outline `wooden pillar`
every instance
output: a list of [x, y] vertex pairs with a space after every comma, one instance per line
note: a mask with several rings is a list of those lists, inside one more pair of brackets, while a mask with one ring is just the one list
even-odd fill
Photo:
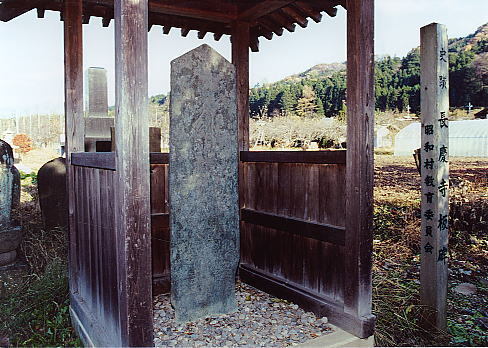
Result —
[[433, 23], [421, 28], [421, 47], [420, 51], [421, 79], [421, 117], [422, 121], [421, 134], [421, 195], [421, 248], [420, 291], [421, 303], [426, 306], [423, 323], [428, 329], [446, 330], [447, 324], [446, 314], [448, 281], [448, 269], [447, 256], [448, 252], [449, 182], [448, 149], [449, 145], [448, 118], [449, 110], [448, 59], [448, 45], [447, 30], [444, 25]]
[[249, 44], [250, 40], [249, 29], [249, 23], [240, 21], [235, 21], [232, 26], [232, 62], [236, 68], [237, 96], [238, 137], [239, 147], [239, 151], [245, 151], [249, 150]]
[[344, 305], [345, 312], [357, 317], [371, 317], [372, 297], [371, 289], [372, 245], [373, 195], [373, 143], [374, 109], [375, 102], [374, 93], [374, 0], [347, 0], [347, 153], [346, 176], [346, 239]]
[[116, 175], [118, 179], [115, 196], [116, 212], [115, 224], [117, 240], [120, 317], [122, 340], [122, 346], [153, 346], [152, 288], [151, 277], [150, 186], [148, 104], [148, 63], [147, 50], [148, 0], [115, 0], [116, 109], [115, 124], [116, 139]]
[[76, 250], [74, 206], [75, 200], [73, 186], [73, 169], [71, 165], [71, 154], [75, 152], [80, 152], [84, 151], [84, 129], [83, 106], [83, 62], [82, 39], [82, 0], [64, 0], [64, 48], [65, 70], [65, 146], [67, 169], [68, 219], [68, 226], [70, 238], [69, 257], [69, 270], [70, 274], [69, 278], [70, 288], [72, 293], [77, 292], [77, 274], [76, 261], [77, 259]]

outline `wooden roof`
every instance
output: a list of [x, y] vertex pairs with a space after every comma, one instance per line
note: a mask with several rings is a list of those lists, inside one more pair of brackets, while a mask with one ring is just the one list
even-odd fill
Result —
[[[345, 7], [345, 0], [203, 0], [149, 0], [149, 29], [154, 25], [159, 25], [163, 27], [163, 33], [168, 34], [172, 28], [180, 28], [182, 36], [187, 36], [192, 29], [198, 31], [198, 38], [202, 39], [208, 33], [213, 33], [215, 40], [219, 40], [224, 35], [231, 35], [231, 24], [236, 21], [250, 22], [250, 46], [253, 51], [258, 51], [259, 37], [264, 37], [270, 41], [274, 35], [282, 36], [284, 29], [293, 32], [297, 24], [303, 28], [307, 26], [309, 19], [320, 23], [323, 12], [332, 17], [336, 15], [338, 5]], [[46, 10], [58, 11], [63, 20], [63, 0], [0, 0], [0, 21], [8, 21], [33, 9], [37, 9], [38, 18], [43, 18]], [[107, 27], [114, 15], [114, 0], [83, 0], [83, 23], [88, 24], [91, 17], [101, 17], [103, 26]]]

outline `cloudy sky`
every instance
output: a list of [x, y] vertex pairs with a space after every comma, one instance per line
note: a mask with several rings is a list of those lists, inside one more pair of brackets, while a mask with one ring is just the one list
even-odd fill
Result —
[[[0, 22], [0, 117], [10, 117], [18, 114], [63, 112], [63, 48], [62, 25], [58, 13], [46, 12], [45, 19], [37, 19], [35, 10], [6, 23]], [[447, 24], [449, 37], [459, 37], [472, 33], [481, 25], [488, 22], [488, 0], [376, 0], [375, 37], [375, 54], [403, 56], [412, 48], [419, 45], [419, 27], [434, 22]], [[294, 33], [285, 32], [281, 37], [274, 37], [272, 41], [261, 38], [260, 43], [260, 52], [250, 54], [250, 74], [251, 84], [276, 81], [286, 76], [303, 71], [318, 63], [343, 62], [346, 54], [345, 43], [346, 32], [345, 11], [339, 7], [338, 15], [333, 19], [324, 14], [323, 21], [317, 24], [310, 20], [307, 29], [297, 27]], [[194, 31], [185, 38], [181, 37], [178, 29], [173, 29], [169, 35], [163, 35], [160, 26], [154, 26], [149, 33], [149, 95], [167, 93], [169, 89], [169, 61], [203, 43], [209, 44], [230, 60], [230, 41], [225, 35], [218, 43], [209, 35], [205, 40], [198, 40]], [[84, 67], [97, 66], [106, 68], [108, 72], [109, 104], [114, 104], [114, 43], [113, 20], [108, 28], [103, 28], [99, 18], [92, 18], [89, 25], [84, 25]]]

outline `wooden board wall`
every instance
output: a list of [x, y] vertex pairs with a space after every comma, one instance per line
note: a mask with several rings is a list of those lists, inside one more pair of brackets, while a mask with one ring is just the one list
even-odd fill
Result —
[[73, 208], [74, 212], [74, 230], [72, 236], [76, 249], [77, 258], [71, 266], [71, 277], [75, 277], [76, 289], [71, 289], [71, 305], [84, 327], [83, 330], [89, 330], [89, 337], [102, 339], [96, 344], [115, 345], [120, 342], [119, 305], [117, 267], [117, 254], [115, 246], [117, 238], [114, 226], [114, 179], [115, 172], [110, 170], [73, 166], [73, 186], [75, 197]]
[[151, 164], [151, 225], [152, 239], [151, 237], [152, 260], [153, 294], [167, 293], [170, 289], [170, 248], [168, 192], [168, 164]]
[[[303, 222], [312, 222], [331, 225], [340, 228], [344, 228], [344, 187], [345, 165], [308, 164], [302, 163], [264, 163], [250, 162], [244, 164], [244, 193], [242, 208], [289, 218], [298, 219]], [[241, 226], [241, 266], [256, 272], [263, 272], [321, 295], [332, 301], [341, 302], [343, 297], [344, 246], [337, 243], [328, 242], [315, 239], [313, 233], [304, 237], [299, 229], [305, 226], [298, 226], [296, 231], [265, 227], [259, 224], [242, 221]]]

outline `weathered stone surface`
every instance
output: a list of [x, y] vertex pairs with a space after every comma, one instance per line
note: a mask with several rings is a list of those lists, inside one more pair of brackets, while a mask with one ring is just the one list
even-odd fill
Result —
[[68, 206], [66, 188], [66, 163], [64, 158], [56, 158], [44, 164], [38, 171], [38, 185], [39, 201], [43, 220], [46, 230], [49, 230], [55, 227], [63, 227], [67, 226]]
[[17, 256], [17, 254], [15, 250], [4, 253], [0, 253], [0, 266], [3, 266], [8, 265], [14, 262]]
[[86, 100], [87, 113], [88, 117], [107, 117], [108, 113], [107, 81], [107, 73], [106, 69], [98, 67], [91, 67], [87, 69], [86, 74], [87, 87]]
[[171, 258], [171, 296], [177, 321], [188, 321], [214, 314], [233, 312], [236, 308], [235, 289], [235, 278], [239, 255], [238, 170], [236, 83], [234, 66], [207, 45], [203, 45], [171, 62], [170, 150], [169, 184], [170, 192]]
[[85, 120], [85, 152], [96, 152], [96, 143], [103, 141], [111, 141], [111, 129], [114, 125], [114, 117], [86, 117]]
[[19, 245], [22, 240], [22, 230], [13, 219], [13, 211], [19, 206], [20, 200], [20, 176], [18, 170], [15, 168], [12, 147], [6, 142], [0, 139], [0, 256], [1, 266], [14, 261], [16, 253], [11, 254]]

